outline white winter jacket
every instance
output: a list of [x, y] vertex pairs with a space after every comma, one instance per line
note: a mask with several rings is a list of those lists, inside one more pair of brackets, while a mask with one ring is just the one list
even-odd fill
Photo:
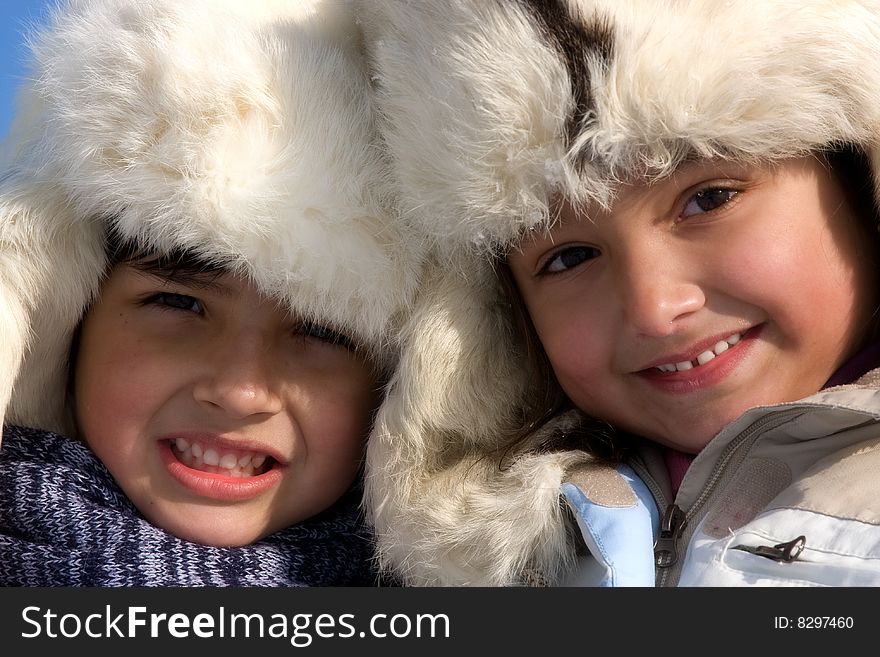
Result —
[[[693, 461], [674, 499], [659, 447], [646, 442], [630, 465], [651, 492], [660, 510], [659, 528], [654, 519], [654, 556], [657, 586], [880, 586], [880, 370], [873, 370], [854, 384], [830, 388], [798, 402], [751, 409], [719, 433]], [[628, 554], [599, 555], [595, 545], [623, 544], [626, 536], [643, 543], [645, 520], [621, 519], [620, 524], [606, 523], [599, 536], [590, 532], [581, 518], [592, 506], [574, 504], [570, 484], [563, 484], [563, 493], [574, 511], [592, 556], [582, 560], [578, 574], [568, 579], [567, 584], [615, 585], [608, 573], [644, 570], [645, 550], [627, 543]], [[647, 585], [644, 577], [640, 580], [622, 579], [623, 584]], [[588, 562], [598, 557], [599, 567]]]

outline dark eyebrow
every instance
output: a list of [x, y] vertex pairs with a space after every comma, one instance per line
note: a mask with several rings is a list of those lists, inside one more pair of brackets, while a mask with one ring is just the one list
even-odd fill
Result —
[[125, 263], [140, 273], [160, 280], [164, 283], [171, 283], [197, 289], [206, 290], [224, 296], [228, 296], [232, 294], [231, 290], [218, 279], [226, 272], [222, 270], [196, 270], [185, 268], [171, 268], [140, 263], [136, 261]]
[[119, 264], [126, 264], [137, 271], [165, 281], [202, 289], [211, 289], [220, 293], [226, 292], [226, 287], [217, 281], [222, 275], [231, 271], [230, 263], [205, 257], [187, 249], [175, 249], [165, 252], [159, 252], [142, 247], [136, 240], [123, 238], [113, 227], [109, 227], [106, 234], [106, 247], [109, 267]]

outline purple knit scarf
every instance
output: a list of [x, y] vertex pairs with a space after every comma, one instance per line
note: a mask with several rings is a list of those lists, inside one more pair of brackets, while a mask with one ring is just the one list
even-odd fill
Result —
[[357, 487], [332, 508], [317, 516], [242, 548], [214, 548], [182, 540], [150, 524], [140, 515], [104, 467], [86, 446], [55, 433], [6, 425], [0, 447], [0, 586], [105, 586], [237, 586], [272, 587], [299, 586], [374, 586], [378, 579], [371, 567], [372, 539], [361, 520]]

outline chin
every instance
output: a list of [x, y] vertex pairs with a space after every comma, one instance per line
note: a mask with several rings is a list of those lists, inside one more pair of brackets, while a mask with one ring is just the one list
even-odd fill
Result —
[[670, 432], [641, 432], [636, 431], [636, 435], [640, 435], [652, 441], [667, 447], [689, 454], [698, 454], [728, 423], [704, 423], [700, 426], [695, 426], [693, 422], [682, 421], [679, 427], [691, 427], [674, 433]]
[[217, 527], [213, 527], [209, 530], [201, 531], [190, 528], [190, 530], [178, 532], [170, 530], [165, 530], [181, 539], [202, 545], [212, 547], [225, 548], [240, 547], [251, 544], [268, 535], [268, 532], [237, 533], [231, 535], [229, 532], [217, 531]]
[[[727, 426], [735, 421], [744, 411], [749, 409], [745, 409], [741, 412], [737, 412], [730, 417], [711, 422], [704, 423], [699, 426], [694, 427], [685, 433], [679, 434], [674, 445], [671, 441], [666, 440], [665, 442], [675, 448], [686, 453], [697, 454], [704, 448]], [[686, 443], [680, 442], [681, 438], [686, 436], [687, 440]]]
[[265, 537], [274, 531], [263, 526], [255, 527], [243, 526], [242, 519], [231, 517], [227, 518], [213, 516], [209, 513], [205, 513], [198, 523], [191, 518], [176, 518], [170, 523], [167, 519], [147, 518], [154, 524], [180, 539], [206, 546], [223, 548], [232, 547], [239, 547], [251, 544]]

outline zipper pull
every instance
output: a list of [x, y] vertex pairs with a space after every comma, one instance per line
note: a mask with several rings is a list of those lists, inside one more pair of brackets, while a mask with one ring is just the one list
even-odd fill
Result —
[[684, 529], [686, 522], [685, 514], [676, 504], [670, 504], [666, 509], [660, 525], [660, 530], [658, 538], [654, 546], [655, 563], [658, 568], [667, 568], [675, 564], [678, 560], [677, 543]]
[[791, 541], [780, 543], [774, 546], [754, 546], [741, 545], [734, 548], [767, 558], [777, 562], [790, 563], [798, 559], [804, 548], [806, 541], [805, 536], [801, 535]]

